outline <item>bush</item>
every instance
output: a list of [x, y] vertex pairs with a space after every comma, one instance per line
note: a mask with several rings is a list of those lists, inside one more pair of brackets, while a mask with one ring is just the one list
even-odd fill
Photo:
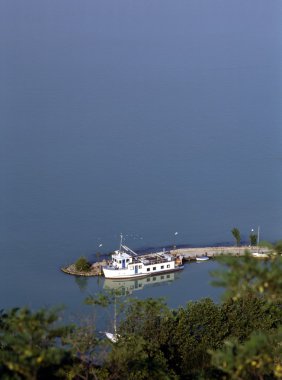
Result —
[[91, 265], [87, 260], [86, 258], [82, 256], [83, 257], [81, 257], [76, 261], [75, 266], [76, 270], [81, 271], [89, 271], [91, 267]]

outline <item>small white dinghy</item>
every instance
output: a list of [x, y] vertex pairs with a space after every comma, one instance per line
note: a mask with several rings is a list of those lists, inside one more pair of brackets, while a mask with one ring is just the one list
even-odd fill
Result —
[[117, 334], [117, 313], [116, 302], [116, 298], [115, 296], [114, 305], [114, 325], [113, 327], [114, 333], [108, 332], [105, 331], [105, 334], [108, 339], [113, 343], [117, 343], [118, 339], [119, 341], [120, 336], [121, 335]]
[[261, 252], [253, 252], [251, 253], [253, 257], [260, 258], [269, 258], [269, 255], [267, 253]]
[[196, 256], [196, 261], [201, 262], [208, 261], [209, 259], [209, 257], [207, 256]]
[[105, 332], [106, 337], [113, 343], [117, 343], [118, 339], [119, 339], [119, 335], [118, 334], [114, 334], [109, 332]]

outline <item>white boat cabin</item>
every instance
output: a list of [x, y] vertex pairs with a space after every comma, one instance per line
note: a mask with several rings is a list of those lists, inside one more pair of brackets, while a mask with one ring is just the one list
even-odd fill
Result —
[[104, 276], [111, 279], [143, 277], [159, 273], [174, 271], [184, 268], [182, 266], [182, 257], [176, 262], [176, 258], [168, 253], [164, 252], [153, 253], [139, 256], [129, 248], [121, 244], [119, 249], [113, 254], [111, 263], [107, 266], [103, 267]]
[[122, 251], [118, 250], [112, 255], [112, 264], [115, 268], [120, 269], [125, 268], [133, 261], [133, 257], [125, 252], [120, 252]]

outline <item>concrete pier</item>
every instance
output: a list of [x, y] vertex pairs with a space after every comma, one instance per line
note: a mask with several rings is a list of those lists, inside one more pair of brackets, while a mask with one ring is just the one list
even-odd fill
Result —
[[[239, 256], [244, 255], [245, 251], [247, 250], [252, 253], [254, 252], [258, 252], [258, 247], [242, 246], [239, 247], [235, 246], [221, 246], [219, 247], [208, 247], [186, 248], [181, 248], [170, 251], [175, 255], [182, 255], [185, 261], [195, 260], [197, 256], [198, 257], [206, 256], [210, 258], [214, 258], [222, 255], [226, 255]], [[264, 253], [269, 253], [269, 248], [259, 248], [259, 252]]]

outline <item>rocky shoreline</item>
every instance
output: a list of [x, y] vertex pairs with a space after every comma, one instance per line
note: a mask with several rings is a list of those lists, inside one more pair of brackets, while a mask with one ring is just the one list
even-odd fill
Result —
[[104, 260], [105, 261], [93, 263], [90, 268], [89, 271], [78, 271], [76, 268], [75, 264], [70, 264], [69, 266], [63, 267], [62, 266], [61, 271], [65, 273], [70, 275], [81, 276], [89, 277], [94, 276], [98, 276], [103, 275], [102, 270], [102, 266], [107, 264], [108, 263]]

